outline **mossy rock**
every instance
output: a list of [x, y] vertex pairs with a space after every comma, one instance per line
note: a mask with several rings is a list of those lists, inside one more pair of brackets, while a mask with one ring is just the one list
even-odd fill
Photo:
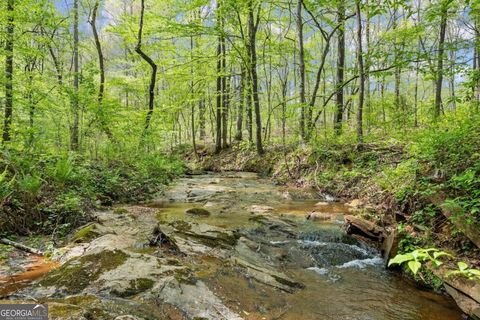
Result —
[[95, 254], [83, 256], [78, 259], [71, 260], [58, 269], [57, 269], [50, 273], [47, 277], [40, 281], [40, 285], [45, 286], [50, 286], [61, 287], [69, 294], [76, 294], [81, 292], [93, 282], [99, 278], [101, 274], [114, 269], [123, 264], [127, 260], [128, 255], [118, 249], [113, 251], [105, 251]]
[[185, 213], [190, 215], [202, 217], [206, 217], [210, 216], [211, 213], [207, 210], [203, 208], [190, 208], [185, 211]]
[[181, 269], [176, 269], [174, 275], [174, 277], [179, 283], [191, 285], [195, 285], [197, 281], [197, 279], [189, 268], [183, 268]]
[[125, 290], [113, 290], [112, 293], [113, 294], [120, 297], [124, 298], [133, 296], [146, 291], [150, 289], [154, 286], [155, 282], [153, 280], [146, 278], [137, 278], [139, 279], [134, 279], [129, 282], [130, 286], [129, 287], [124, 289]]
[[80, 229], [74, 234], [72, 238], [72, 242], [76, 243], [89, 242], [94, 239], [100, 236], [100, 234], [96, 229], [96, 225], [94, 224], [90, 224]]

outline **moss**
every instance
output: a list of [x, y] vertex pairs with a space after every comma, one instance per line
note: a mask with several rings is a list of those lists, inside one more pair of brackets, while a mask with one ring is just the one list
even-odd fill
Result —
[[96, 230], [95, 232], [96, 226], [95, 224], [90, 224], [80, 229], [76, 232], [72, 238], [72, 242], [78, 243], [83, 242], [88, 242], [96, 238], [100, 235]]
[[124, 298], [133, 296], [146, 291], [152, 288], [153, 287], [155, 282], [153, 280], [146, 278], [137, 278], [139, 279], [134, 279], [129, 282], [130, 286], [124, 290], [123, 291], [115, 290], [112, 291], [112, 294]]
[[180, 220], [174, 220], [170, 225], [174, 227], [176, 229], [180, 231], [189, 231], [191, 230], [191, 226], [188, 222]]
[[174, 271], [174, 278], [180, 283], [191, 285], [195, 285], [197, 281], [196, 277], [193, 274], [190, 269], [186, 268], [181, 268], [183, 269], [178, 269]]
[[102, 251], [101, 253], [84, 256], [79, 259], [72, 260], [54, 271], [41, 281], [40, 284], [44, 286], [52, 286], [63, 287], [66, 293], [71, 294], [79, 293], [90, 284], [99, 278], [102, 273], [116, 268], [124, 263], [128, 257], [124, 252], [117, 250], [112, 251]]

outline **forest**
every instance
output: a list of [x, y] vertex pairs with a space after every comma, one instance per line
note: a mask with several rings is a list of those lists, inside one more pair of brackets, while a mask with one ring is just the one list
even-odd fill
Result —
[[[1, 0], [0, 11], [0, 301], [38, 301], [49, 305], [52, 319], [347, 319], [480, 319], [480, 2], [473, 0]], [[348, 302], [330, 304], [325, 298], [332, 291]], [[358, 301], [358, 285], [368, 291], [365, 300]], [[387, 307], [370, 302], [384, 300], [391, 289]], [[119, 311], [125, 299], [131, 304]]]

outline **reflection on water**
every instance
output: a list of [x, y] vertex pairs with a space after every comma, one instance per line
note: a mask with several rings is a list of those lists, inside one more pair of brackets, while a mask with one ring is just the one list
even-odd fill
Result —
[[24, 267], [25, 271], [13, 275], [7, 276], [0, 276], [0, 297], [5, 296], [22, 288], [26, 287], [30, 283], [35, 280], [41, 277], [59, 265], [55, 262], [49, 261], [40, 256], [30, 255], [28, 257], [29, 263]]

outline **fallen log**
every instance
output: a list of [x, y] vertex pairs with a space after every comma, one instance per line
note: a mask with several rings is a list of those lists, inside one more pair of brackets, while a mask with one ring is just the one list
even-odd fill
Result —
[[362, 236], [374, 241], [383, 242], [385, 236], [384, 229], [369, 221], [361, 218], [350, 215], [344, 216], [345, 222], [345, 229], [348, 234], [354, 234]]
[[15, 242], [4, 238], [0, 238], [0, 243], [11, 246], [17, 249], [30, 253], [37, 255], [43, 255], [43, 252], [40, 250], [30, 247], [27, 246], [20, 243]]

